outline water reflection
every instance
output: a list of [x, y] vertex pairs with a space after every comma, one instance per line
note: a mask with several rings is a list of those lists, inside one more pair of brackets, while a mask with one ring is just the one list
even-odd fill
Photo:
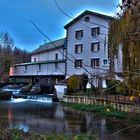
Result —
[[13, 115], [11, 107], [8, 109], [8, 116], [9, 128], [12, 128]]
[[67, 107], [62, 107], [61, 105], [57, 104], [44, 103], [40, 102], [35, 102], [27, 100], [23, 102], [14, 102], [6, 101], [0, 102], [0, 124], [5, 127], [22, 129], [23, 131], [28, 132], [29, 130], [34, 131], [38, 133], [52, 132], [65, 133], [70, 135], [79, 134], [87, 134], [91, 135], [95, 134], [99, 136], [101, 140], [139, 140], [140, 138], [140, 134], [138, 133], [140, 129], [138, 128], [135, 132], [131, 130], [128, 130], [124, 132], [119, 133], [115, 135], [111, 135], [118, 130], [128, 126], [129, 124], [123, 120], [120, 121], [115, 119], [110, 118], [106, 118], [99, 115], [98, 114], [82, 113], [80, 111], [76, 111]]
[[20, 98], [16, 99], [13, 98], [9, 101], [15, 103], [24, 102], [28, 100], [26, 99]]

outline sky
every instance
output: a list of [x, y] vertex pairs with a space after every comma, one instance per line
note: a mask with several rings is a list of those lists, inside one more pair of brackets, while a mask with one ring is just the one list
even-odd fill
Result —
[[[32, 51], [39, 47], [39, 45], [44, 44], [44, 42], [48, 42], [48, 41], [41, 33], [37, 31], [33, 25], [31, 24], [31, 20], [52, 40], [61, 39], [59, 38], [65, 37], [65, 31], [64, 26], [69, 22], [72, 20], [61, 12], [58, 8], [55, 3], [55, 0], [0, 0], [0, 32], [7, 31], [14, 40], [16, 46], [22, 49], [26, 49], [26, 50], [31, 52]], [[121, 0], [57, 0], [58, 3], [61, 8], [69, 15], [73, 17], [75, 17], [81, 13], [86, 10], [90, 10], [96, 12], [108, 15], [113, 16], [117, 10], [117, 6], [120, 1]]]

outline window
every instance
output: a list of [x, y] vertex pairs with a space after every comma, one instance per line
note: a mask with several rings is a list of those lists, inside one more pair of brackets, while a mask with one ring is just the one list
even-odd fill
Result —
[[55, 56], [55, 60], [58, 60], [58, 54], [56, 52]]
[[38, 71], [41, 71], [41, 64], [39, 64], [38, 67]]
[[100, 47], [100, 43], [98, 42], [94, 42], [96, 43], [91, 43], [91, 52], [95, 52], [99, 51]]
[[100, 59], [98, 58], [95, 58], [91, 59], [91, 67], [99, 67]]
[[107, 59], [103, 59], [103, 65], [106, 66], [108, 65], [108, 60]]
[[79, 68], [82, 67], [82, 59], [77, 59], [79, 60], [75, 60], [75, 68]]
[[34, 58], [34, 62], [36, 62], [36, 58]]
[[91, 31], [91, 35], [94, 37], [98, 36], [100, 33], [100, 27], [95, 27], [97, 28], [92, 28]]
[[82, 53], [83, 51], [83, 44], [77, 44], [79, 45], [75, 45], [75, 53], [78, 54]]
[[25, 65], [24, 69], [24, 73], [28, 72], [27, 71], [27, 65]]
[[79, 30], [75, 32], [75, 38], [77, 39], [81, 39], [83, 36], [83, 30]]
[[90, 17], [85, 17], [85, 21], [88, 22], [90, 21]]
[[58, 69], [58, 63], [55, 63], [55, 69]]

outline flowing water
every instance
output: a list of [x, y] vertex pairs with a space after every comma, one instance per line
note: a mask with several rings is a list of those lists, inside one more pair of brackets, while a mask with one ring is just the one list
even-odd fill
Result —
[[50, 97], [46, 98], [36, 97], [29, 97], [26, 99], [12, 99], [9, 101], [0, 101], [0, 126], [11, 128], [16, 128], [14, 127], [21, 129], [26, 132], [31, 131], [33, 131], [41, 134], [47, 132], [51, 132], [64, 133], [70, 135], [80, 134], [97, 135], [102, 140], [140, 140], [140, 127], [136, 128], [134, 127], [113, 135], [114, 132], [116, 132], [121, 129], [126, 128], [134, 123], [129, 122], [129, 123], [124, 120], [109, 118], [104, 117], [98, 114], [92, 113], [88, 113], [77, 111], [74, 110], [68, 107], [62, 105], [58, 103], [52, 103]]

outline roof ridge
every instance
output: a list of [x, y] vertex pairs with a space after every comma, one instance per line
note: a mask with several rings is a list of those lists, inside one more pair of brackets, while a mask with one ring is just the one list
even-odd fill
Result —
[[[44, 43], [43, 45], [39, 45], [41, 46], [39, 47], [33, 51], [32, 50], [32, 54], [39, 53], [46, 51], [48, 51], [50, 49], [54, 49], [56, 47], [60, 47], [64, 45], [65, 43], [66, 38], [60, 38], [62, 39], [53, 40], [55, 41]], [[55, 43], [56, 46], [54, 46]]]
[[109, 20], [113, 19], [113, 17], [108, 15], [97, 12], [95, 12], [90, 10], [86, 10], [84, 11], [74, 18], [68, 23], [63, 27], [66, 29], [72, 24], [86, 14], [92, 14], [96, 16], [98, 16], [104, 18], [111, 19]]

